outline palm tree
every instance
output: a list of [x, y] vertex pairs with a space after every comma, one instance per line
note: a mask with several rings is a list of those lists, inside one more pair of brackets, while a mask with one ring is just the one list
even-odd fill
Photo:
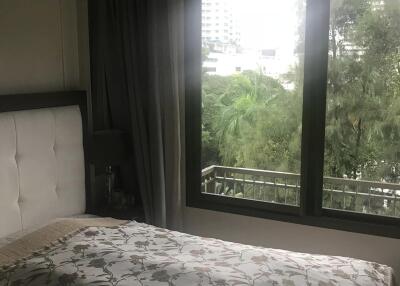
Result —
[[258, 112], [265, 111], [269, 103], [277, 96], [285, 91], [281, 84], [276, 80], [262, 74], [261, 71], [258, 72], [249, 71], [234, 76], [232, 83], [227, 89], [219, 104], [221, 112], [220, 120], [217, 123], [216, 129], [219, 130], [218, 134], [221, 142], [228, 135], [236, 137], [240, 135], [240, 131], [242, 123], [253, 124]]

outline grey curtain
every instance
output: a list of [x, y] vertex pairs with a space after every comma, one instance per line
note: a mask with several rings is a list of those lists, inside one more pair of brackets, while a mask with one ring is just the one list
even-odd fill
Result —
[[133, 167], [132, 176], [140, 190], [147, 221], [157, 226], [180, 229], [182, 225], [182, 217], [183, 157], [183, 133], [183, 97], [184, 93], [183, 72], [183, 0], [90, 0], [89, 8], [91, 56], [94, 126], [112, 128], [122, 127], [130, 132], [132, 140]]

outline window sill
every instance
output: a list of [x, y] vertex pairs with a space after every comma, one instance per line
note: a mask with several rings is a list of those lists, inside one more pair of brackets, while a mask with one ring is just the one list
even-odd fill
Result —
[[187, 207], [191, 207], [241, 215], [298, 224], [317, 227], [370, 235], [380, 236], [399, 239], [400, 237], [400, 229], [399, 220], [395, 218], [369, 215], [326, 209], [322, 209], [322, 216], [315, 216], [301, 215], [299, 207], [252, 201], [245, 202], [233, 198], [216, 196], [207, 194], [202, 194], [196, 198], [187, 197]]

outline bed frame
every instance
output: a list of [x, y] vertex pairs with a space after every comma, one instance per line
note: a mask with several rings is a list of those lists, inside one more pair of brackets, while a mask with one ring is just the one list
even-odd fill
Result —
[[[91, 211], [91, 174], [89, 162], [89, 147], [87, 100], [85, 91], [60, 92], [25, 94], [0, 95], [0, 237], [41, 223], [44, 224], [59, 215], [64, 216], [73, 215]], [[43, 202], [31, 193], [36, 191], [42, 195]], [[21, 142], [21, 137], [30, 142]], [[42, 179], [44, 188], [39, 187]], [[31, 172], [37, 176], [29, 177]], [[38, 167], [44, 169], [36, 172]]]

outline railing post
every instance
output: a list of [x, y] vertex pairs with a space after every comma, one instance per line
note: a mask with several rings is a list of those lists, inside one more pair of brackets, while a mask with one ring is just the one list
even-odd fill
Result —
[[255, 176], [253, 176], [253, 189], [252, 187], [253, 191], [252, 189], [253, 196], [253, 200], [255, 200], [255, 184], [256, 186], [255, 181]]
[[211, 192], [215, 194], [216, 192], [216, 168], [214, 168], [211, 174], [210, 173], [211, 179], [210, 186]]
[[243, 198], [247, 197], [245, 195], [245, 184], [246, 186], [245, 181], [245, 175], [243, 172], [242, 186], [243, 194]]
[[221, 193], [225, 195], [225, 191], [226, 179], [226, 170], [223, 171], [224, 176], [222, 184], [222, 191], [220, 191], [220, 195]]
[[233, 182], [233, 197], [237, 198], [236, 197], [237, 191], [237, 183], [236, 178], [234, 174], [232, 174], [232, 177], [234, 181]]
[[355, 197], [354, 206], [356, 212], [357, 210], [357, 202], [359, 190], [359, 186], [360, 185], [356, 184], [356, 190]]
[[266, 180], [264, 176], [262, 180], [263, 182], [262, 188], [263, 192], [261, 193], [263, 193], [262, 197], [263, 195], [263, 200], [266, 201]]
[[371, 187], [368, 187], [368, 211], [366, 212], [370, 213], [371, 211]]
[[285, 197], [284, 201], [285, 199], [285, 204], [287, 204], [287, 191], [288, 193], [287, 186], [287, 178], [285, 178]]

